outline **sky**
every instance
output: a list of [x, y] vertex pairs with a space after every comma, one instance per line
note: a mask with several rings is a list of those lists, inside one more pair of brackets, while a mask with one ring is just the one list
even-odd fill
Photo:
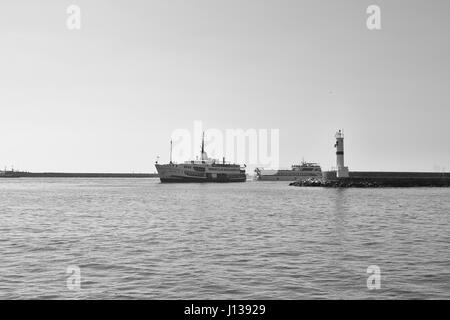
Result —
[[[176, 129], [192, 130], [194, 121], [202, 121], [204, 128], [227, 129], [280, 129], [280, 166], [287, 167], [302, 160], [319, 162], [325, 170], [335, 165], [334, 132], [341, 128], [345, 130], [346, 162], [351, 170], [450, 171], [450, 32], [450, 1], [322, 0], [318, 1], [256, 0], [99, 0], [43, 1], [3, 0], [0, 5], [0, 165], [31, 171], [96, 172], [154, 172], [154, 160], [159, 154], [161, 162], [169, 161], [169, 138]], [[381, 8], [381, 30], [367, 30], [367, 7], [373, 3]], [[73, 4], [81, 7], [81, 30], [69, 30], [66, 25], [68, 6]]]

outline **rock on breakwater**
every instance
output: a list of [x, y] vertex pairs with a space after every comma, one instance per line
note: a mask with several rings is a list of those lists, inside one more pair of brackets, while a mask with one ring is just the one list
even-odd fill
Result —
[[315, 187], [342, 188], [368, 188], [391, 187], [450, 187], [450, 179], [446, 177], [389, 177], [385, 175], [381, 177], [352, 177], [348, 178], [322, 179], [310, 179], [302, 181], [296, 181], [291, 183], [290, 186]]

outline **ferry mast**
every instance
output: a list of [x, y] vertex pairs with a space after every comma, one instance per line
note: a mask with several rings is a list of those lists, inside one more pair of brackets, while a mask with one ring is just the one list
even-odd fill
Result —
[[208, 157], [206, 151], [205, 153], [205, 149], [204, 140], [205, 134], [203, 131], [202, 137], [201, 154], [201, 159], [202, 161], [207, 160], [208, 160]]

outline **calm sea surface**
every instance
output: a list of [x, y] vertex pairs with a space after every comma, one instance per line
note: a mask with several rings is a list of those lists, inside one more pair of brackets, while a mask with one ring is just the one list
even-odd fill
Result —
[[[348, 299], [450, 298], [450, 188], [374, 189], [330, 189], [289, 187], [287, 182], [252, 182], [232, 184], [160, 184], [158, 179], [0, 179], [0, 299], [104, 299], [292, 299], [315, 298]], [[375, 265], [381, 269], [381, 289], [367, 290], [367, 267]], [[67, 281], [71, 274], [66, 271], [73, 266], [81, 269], [81, 290], [69, 290]]]

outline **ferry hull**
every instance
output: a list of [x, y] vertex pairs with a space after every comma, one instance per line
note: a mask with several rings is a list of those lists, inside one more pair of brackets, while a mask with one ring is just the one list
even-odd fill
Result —
[[212, 182], [219, 183], [223, 183], [242, 182], [246, 182], [246, 176], [238, 178], [212, 179], [213, 178], [209, 179], [204, 178], [204, 179], [185, 177], [178, 177], [164, 178], [160, 178], [161, 183], [214, 183]]
[[267, 175], [261, 175], [257, 177], [258, 182], [259, 181], [289, 181], [291, 182], [296, 181], [300, 181], [307, 180], [311, 178], [321, 178], [321, 176], [307, 176], [303, 177], [293, 176], [287, 176]]
[[[242, 171], [238, 168], [226, 173], [224, 171], [220, 171], [221, 168], [208, 168], [203, 165], [204, 170], [200, 171], [193, 171], [190, 169], [186, 169], [187, 166], [192, 169], [192, 165], [176, 164], [160, 165], [156, 163], [156, 167], [161, 183], [213, 183], [211, 182], [222, 183], [246, 182], [247, 178], [245, 171]], [[194, 166], [199, 168], [199, 165]]]

